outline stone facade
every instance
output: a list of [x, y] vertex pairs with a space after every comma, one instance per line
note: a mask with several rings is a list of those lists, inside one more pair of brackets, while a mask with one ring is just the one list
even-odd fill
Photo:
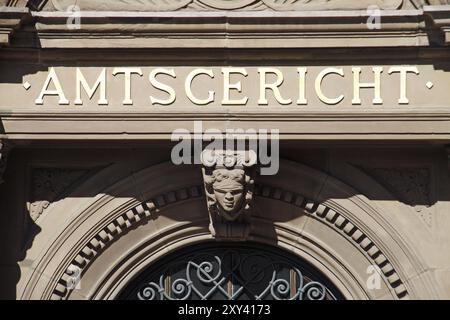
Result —
[[[450, 146], [450, 4], [447, 0], [299, 1], [248, 0], [90, 1], [53, 0], [49, 1], [0, 1], [0, 284], [1, 299], [118, 299], [144, 271], [170, 255], [195, 245], [221, 243], [257, 244], [285, 251], [300, 259], [329, 281], [344, 299], [450, 299]], [[179, 141], [172, 136], [178, 130], [197, 133], [215, 129], [216, 135], [232, 130], [254, 130], [255, 136], [247, 141], [264, 141], [262, 130], [278, 131], [270, 151], [280, 151], [277, 174], [264, 174], [265, 164], [260, 154], [220, 149], [213, 161], [205, 155], [205, 144], [200, 143], [201, 158], [191, 164], [174, 162], [173, 153]], [[378, 270], [380, 282], [375, 288], [369, 285], [372, 269]]]

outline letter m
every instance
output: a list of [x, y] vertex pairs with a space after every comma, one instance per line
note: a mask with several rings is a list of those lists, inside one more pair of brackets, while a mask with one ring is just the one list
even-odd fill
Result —
[[106, 96], [106, 70], [104, 67], [102, 70], [96, 81], [92, 87], [89, 87], [88, 83], [83, 74], [79, 68], [76, 68], [76, 98], [74, 102], [75, 105], [82, 105], [83, 103], [81, 96], [81, 86], [85, 91], [89, 99], [91, 99], [95, 93], [98, 87], [100, 87], [100, 96], [98, 101], [98, 105], [107, 105], [108, 103]]

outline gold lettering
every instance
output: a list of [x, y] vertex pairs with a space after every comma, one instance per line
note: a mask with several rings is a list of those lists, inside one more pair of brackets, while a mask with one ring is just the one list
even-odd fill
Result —
[[[53, 67], [50, 67], [48, 75], [41, 91], [38, 97], [35, 101], [35, 104], [42, 105], [43, 103], [43, 97], [46, 95], [58, 95], [59, 99], [59, 105], [68, 105], [69, 103], [65, 96], [57, 75]], [[55, 89], [56, 90], [49, 90], [48, 88], [50, 84], [50, 82], [53, 82]]]
[[[260, 75], [260, 94], [258, 102], [259, 105], [268, 105], [268, 101], [266, 95], [266, 90], [271, 89], [275, 97], [278, 102], [283, 105], [291, 104], [293, 100], [289, 99], [284, 99], [281, 95], [279, 88], [284, 81], [284, 77], [281, 71], [275, 68], [266, 67], [264, 68], [258, 68], [258, 72]], [[275, 74], [277, 79], [274, 83], [267, 84], [266, 79], [266, 74]]]
[[74, 102], [75, 105], [82, 105], [83, 103], [81, 96], [81, 88], [82, 86], [90, 100], [93, 96], [98, 87], [100, 87], [100, 95], [99, 99], [97, 103], [100, 105], [107, 105], [108, 103], [106, 96], [106, 70], [107, 69], [103, 68], [92, 88], [88, 84], [82, 72], [79, 68], [76, 68], [76, 98]]
[[388, 74], [390, 74], [398, 72], [400, 73], [400, 98], [398, 99], [398, 103], [401, 104], [409, 104], [409, 101], [407, 97], [407, 74], [408, 72], [413, 73], [419, 76], [419, 72], [416, 66], [398, 66], [396, 67], [392, 67], [388, 70]]
[[152, 70], [150, 74], [149, 75], [149, 80], [153, 87], [162, 91], [166, 92], [170, 95], [169, 96], [166, 100], [155, 98], [152, 96], [150, 96], [151, 103], [154, 104], [169, 105], [173, 103], [176, 99], [176, 94], [173, 88], [168, 85], [162, 83], [157, 80], [156, 77], [159, 74], [165, 74], [170, 76], [176, 79], [176, 75], [174, 69], [170, 69], [158, 68], [153, 70]]
[[248, 101], [248, 97], [246, 96], [241, 99], [237, 100], [230, 100], [230, 92], [232, 89], [237, 90], [240, 94], [242, 91], [242, 86], [240, 81], [236, 82], [237, 83], [230, 84], [230, 74], [240, 74], [246, 77], [248, 74], [245, 68], [234, 68], [228, 67], [230, 68], [222, 68], [222, 72], [224, 76], [223, 83], [223, 96], [222, 105], [246, 105], [247, 101]]
[[300, 105], [307, 105], [307, 100], [305, 96], [306, 85], [305, 83], [306, 79], [307, 69], [306, 67], [300, 67], [296, 69], [299, 75], [299, 97], [297, 101], [297, 104]]
[[353, 97], [352, 104], [357, 105], [361, 105], [360, 92], [360, 88], [374, 88], [374, 97], [372, 101], [373, 104], [381, 104], [384, 102], [381, 98], [381, 74], [384, 68], [380, 67], [372, 67], [372, 71], [374, 74], [374, 83], [361, 83], [360, 80], [361, 67], [352, 67], [353, 77], [353, 90], [354, 92]]
[[214, 75], [212, 69], [207, 69], [197, 68], [199, 69], [195, 69], [191, 72], [189, 74], [186, 79], [185, 84], [185, 91], [187, 96], [194, 104], [201, 105], [206, 105], [214, 101], [214, 97], [215, 93], [214, 91], [209, 91], [208, 94], [208, 98], [206, 99], [200, 99], [194, 96], [193, 92], [192, 91], [192, 82], [195, 77], [201, 74], [205, 74], [214, 79]]
[[327, 104], [332, 105], [336, 104], [340, 102], [344, 99], [344, 95], [342, 94], [336, 98], [329, 98], [325, 96], [322, 90], [322, 82], [325, 77], [326, 76], [330, 74], [337, 74], [341, 76], [342, 77], [344, 77], [344, 72], [342, 68], [326, 68], [319, 73], [315, 80], [315, 90], [318, 97], [321, 101]]
[[143, 74], [141, 70], [141, 68], [133, 67], [135, 68], [127, 67], [119, 67], [113, 69], [113, 76], [117, 75], [118, 74], [124, 74], [124, 97], [123, 104], [126, 105], [133, 105], [133, 102], [131, 98], [131, 75], [134, 74], [138, 74], [139, 76], [143, 76]]

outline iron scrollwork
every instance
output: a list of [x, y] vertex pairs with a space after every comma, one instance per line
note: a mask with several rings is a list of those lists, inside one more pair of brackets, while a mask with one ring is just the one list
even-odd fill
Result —
[[308, 270], [303, 270], [302, 266], [280, 256], [271, 254], [267, 252], [242, 250], [234, 248], [223, 251], [211, 250], [187, 257], [182, 261], [176, 261], [157, 273], [145, 279], [133, 292], [128, 298], [143, 300], [190, 300], [194, 299], [203, 300], [217, 299], [226, 300], [333, 300], [338, 299], [331, 288], [319, 278], [315, 278]]

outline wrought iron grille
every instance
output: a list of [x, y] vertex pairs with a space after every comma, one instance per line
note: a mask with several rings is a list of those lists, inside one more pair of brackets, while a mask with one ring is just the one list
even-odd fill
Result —
[[195, 246], [170, 256], [151, 267], [135, 280], [121, 295], [121, 299], [158, 300], [305, 300], [331, 300], [340, 299], [341, 295], [327, 279], [304, 261], [299, 258], [280, 250], [254, 244], [238, 244], [218, 245]]

